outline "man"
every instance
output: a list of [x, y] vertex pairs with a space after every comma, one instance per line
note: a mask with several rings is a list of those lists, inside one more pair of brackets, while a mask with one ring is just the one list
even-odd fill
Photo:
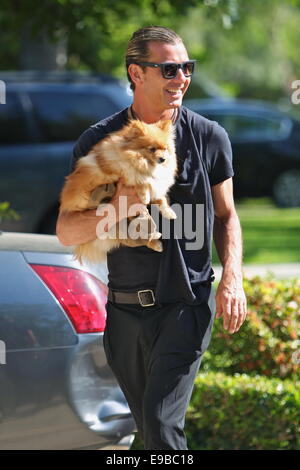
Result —
[[[176, 146], [178, 161], [178, 176], [169, 194], [171, 204], [177, 203], [183, 210], [192, 208], [191, 225], [197, 222], [196, 233], [203, 231], [203, 244], [196, 249], [188, 247], [184, 232], [180, 238], [172, 232], [170, 236], [163, 238], [163, 252], [159, 253], [144, 247], [122, 247], [108, 254], [109, 286], [109, 299], [107, 305], [107, 323], [104, 335], [104, 343], [107, 359], [118, 380], [130, 407], [146, 449], [187, 449], [184, 427], [185, 414], [202, 357], [209, 344], [214, 316], [208, 305], [213, 273], [211, 266], [211, 244], [212, 232], [223, 268], [222, 277], [216, 293], [217, 318], [223, 316], [224, 328], [231, 333], [238, 332], [246, 317], [246, 301], [242, 283], [242, 245], [240, 225], [234, 206], [232, 186], [233, 174], [231, 148], [226, 132], [218, 124], [193, 113], [182, 106], [182, 99], [190, 83], [194, 65], [190, 60], [181, 38], [174, 32], [166, 28], [152, 26], [135, 31], [129, 43], [126, 56], [127, 73], [134, 95], [132, 107], [92, 126], [80, 138], [74, 150], [74, 160], [85, 155], [96, 142], [111, 132], [119, 129], [132, 117], [150, 123], [163, 119], [172, 119], [176, 128]], [[92, 209], [83, 213], [59, 214], [57, 233], [62, 244], [71, 245], [87, 242], [96, 238], [96, 227], [100, 219]], [[127, 196], [127, 207], [140, 202], [134, 191], [120, 182], [112, 201], [120, 220], [127, 217], [127, 212], [119, 214], [119, 196]], [[197, 220], [197, 210], [200, 206], [204, 209], [201, 221]]]

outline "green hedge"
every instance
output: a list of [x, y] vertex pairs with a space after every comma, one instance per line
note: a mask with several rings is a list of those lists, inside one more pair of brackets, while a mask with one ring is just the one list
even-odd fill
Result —
[[[195, 384], [190, 404], [187, 412], [185, 429], [189, 450], [291, 450], [300, 449], [300, 383], [290, 381], [243, 374], [238, 374], [231, 376], [221, 373], [198, 373]], [[141, 436], [137, 435], [131, 450], [143, 450]]]
[[[189, 408], [186, 417], [186, 431], [189, 449], [300, 449], [300, 363], [300, 354], [294, 359], [293, 353], [300, 350], [299, 332], [300, 328], [300, 280], [275, 280], [270, 276], [263, 278], [257, 276], [251, 279], [245, 278], [244, 285], [248, 308], [248, 318], [238, 332], [232, 335], [226, 332], [223, 327], [223, 318], [215, 320], [211, 343], [203, 358], [201, 368], [197, 378]], [[133, 450], [143, 449], [142, 439], [138, 434], [132, 446]]]
[[223, 317], [215, 320], [213, 330], [212, 339], [208, 349], [203, 358], [201, 371], [222, 371], [228, 374], [245, 373], [252, 375], [260, 374], [270, 377], [290, 378], [296, 380], [300, 380], [300, 365], [293, 355], [298, 350], [300, 360], [300, 340], [299, 336], [300, 326], [300, 280], [274, 280], [270, 277], [263, 279], [259, 277], [253, 278], [244, 280], [244, 287], [247, 299], [248, 313], [247, 319], [238, 332], [232, 335], [225, 331], [223, 327]]
[[211, 373], [204, 374], [200, 373], [197, 378], [189, 408], [186, 417], [186, 432], [189, 449], [213, 449], [217, 450], [226, 449], [255, 449], [259, 450], [288, 449], [300, 449], [300, 382], [294, 383], [288, 380], [271, 379], [259, 376], [253, 377], [237, 374], [233, 377], [220, 373]]

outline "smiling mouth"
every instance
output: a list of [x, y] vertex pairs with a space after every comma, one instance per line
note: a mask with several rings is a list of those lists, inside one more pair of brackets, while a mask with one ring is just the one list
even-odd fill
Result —
[[175, 95], [180, 94], [182, 94], [182, 89], [167, 89], [166, 91], [170, 94], [174, 95], [175, 93]]

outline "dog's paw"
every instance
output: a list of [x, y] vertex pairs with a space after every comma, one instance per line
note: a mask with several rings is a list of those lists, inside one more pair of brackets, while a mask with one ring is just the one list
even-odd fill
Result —
[[131, 235], [133, 239], [139, 238], [142, 239], [148, 239], [148, 240], [160, 238], [162, 234], [156, 231], [156, 225], [153, 219], [148, 212], [143, 214], [142, 214], [135, 218], [130, 221], [129, 229], [128, 232], [130, 237]]
[[150, 195], [147, 191], [147, 193], [139, 193], [138, 195], [141, 201], [144, 205], [148, 205], [150, 202]]
[[162, 234], [159, 232], [156, 231], [151, 234], [150, 235], [150, 240], [157, 240], [161, 238]]
[[153, 251], [162, 252], [163, 250], [163, 245], [161, 241], [157, 240], [152, 240], [147, 244], [148, 248], [155, 250]]
[[170, 208], [166, 208], [168, 209], [164, 209], [164, 212], [163, 210], [162, 215], [166, 218], [171, 220], [172, 219], [176, 219], [177, 217], [177, 216], [174, 210]]

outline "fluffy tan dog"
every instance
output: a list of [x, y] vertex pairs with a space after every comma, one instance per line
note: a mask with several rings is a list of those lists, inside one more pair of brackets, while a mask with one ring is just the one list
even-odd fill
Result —
[[[112, 133], [95, 145], [87, 155], [79, 159], [75, 169], [67, 178], [61, 194], [61, 211], [83, 211], [87, 209], [96, 208], [104, 197], [113, 196], [118, 180], [122, 177], [125, 185], [135, 187], [136, 192], [143, 203], [147, 205], [151, 202], [157, 205], [163, 216], [169, 219], [176, 219], [176, 214], [169, 206], [166, 195], [170, 187], [174, 184], [177, 167], [174, 138], [174, 129], [171, 121], [160, 121], [154, 124], [147, 124], [137, 120], [132, 120], [119, 131]], [[92, 262], [98, 262], [104, 260], [108, 251], [123, 244], [131, 247], [145, 245], [157, 251], [162, 251], [162, 243], [158, 239], [162, 235], [155, 230], [156, 226], [150, 214], [130, 218], [125, 221], [126, 229], [130, 223], [144, 225], [139, 238], [135, 239], [128, 237], [124, 239], [124, 223], [121, 228], [122, 221], [114, 226], [106, 235], [91, 242], [75, 246], [74, 251], [75, 256], [81, 263], [83, 259]]]

